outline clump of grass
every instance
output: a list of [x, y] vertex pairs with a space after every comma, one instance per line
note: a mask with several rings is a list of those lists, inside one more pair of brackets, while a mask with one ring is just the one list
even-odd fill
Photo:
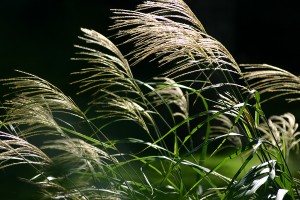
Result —
[[[93, 30], [82, 29], [84, 36], [79, 38], [87, 44], [75, 46], [82, 50], [77, 59], [87, 61], [91, 66], [73, 74], [78, 76], [79, 94], [88, 92], [92, 95], [85, 111], [82, 111], [75, 103], [60, 90], [45, 80], [28, 73], [22, 72], [22, 76], [2, 80], [3, 84], [9, 86], [12, 92], [2, 106], [3, 112], [0, 123], [0, 168], [23, 164], [32, 166], [35, 176], [26, 179], [29, 183], [37, 185], [43, 198], [48, 199], [257, 199], [299, 199], [299, 180], [295, 179], [291, 173], [288, 163], [289, 152], [298, 147], [299, 137], [298, 126], [292, 113], [266, 118], [260, 104], [271, 99], [261, 99], [260, 94], [268, 92], [279, 92], [270, 98], [298, 94], [298, 77], [278, 68], [265, 65], [239, 65], [224, 46], [206, 32], [201, 23], [182, 0], [151, 0], [140, 4], [136, 10], [113, 10], [115, 23], [111, 28], [118, 30], [117, 37], [125, 38], [124, 43], [134, 43], [134, 48], [125, 57], [109, 39]], [[165, 70], [159, 77], [155, 77], [151, 80], [137, 80], [131, 67], [149, 57], [156, 59]], [[236, 165], [235, 158], [242, 160], [233, 175], [223, 174], [221, 168], [229, 164]], [[124, 125], [124, 121], [131, 126], [116, 139], [110, 139], [111, 134], [117, 126]], [[88, 48], [90, 44], [99, 46], [100, 51], [94, 48]], [[298, 97], [291, 97], [288, 101], [298, 101]], [[128, 151], [123, 146], [136, 147]], [[133, 133], [135, 137], [127, 137], [128, 133]], [[251, 164], [253, 160], [258, 160], [257, 164]], [[210, 162], [215, 159], [220, 161], [216, 163]]]

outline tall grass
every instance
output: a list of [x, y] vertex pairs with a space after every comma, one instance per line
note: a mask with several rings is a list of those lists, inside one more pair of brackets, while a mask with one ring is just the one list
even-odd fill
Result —
[[[134, 10], [113, 10], [114, 25], [110, 28], [118, 31], [115, 37], [123, 39], [123, 44], [132, 43], [134, 48], [124, 56], [120, 51], [109, 39], [93, 30], [82, 29], [83, 36], [79, 37], [84, 44], [75, 46], [81, 50], [75, 60], [85, 60], [90, 66], [72, 74], [79, 78], [73, 84], [79, 85], [79, 95], [90, 95], [87, 107], [83, 110], [69, 97], [56, 87], [45, 80], [22, 71], [20, 77], [3, 79], [2, 84], [10, 88], [11, 92], [1, 108], [5, 114], [1, 115], [0, 150], [1, 169], [16, 165], [30, 165], [35, 174], [33, 177], [24, 177], [28, 183], [36, 185], [39, 189], [39, 198], [48, 199], [277, 199], [300, 199], [299, 182], [291, 172], [288, 161], [291, 151], [299, 149], [299, 138], [298, 125], [290, 112], [279, 116], [265, 116], [260, 103], [268, 102], [273, 98], [286, 96], [288, 101], [299, 101], [299, 77], [279, 68], [267, 65], [239, 65], [223, 45], [207, 33], [201, 23], [182, 0], [151, 0], [141, 4]], [[133, 65], [155, 59], [159, 66], [153, 66], [153, 70], [160, 68], [161, 74], [149, 80], [139, 80], [135, 78]], [[266, 99], [260, 96], [265, 93], [271, 93], [271, 98]], [[115, 138], [116, 130], [120, 135]], [[230, 173], [224, 171], [229, 167]]]

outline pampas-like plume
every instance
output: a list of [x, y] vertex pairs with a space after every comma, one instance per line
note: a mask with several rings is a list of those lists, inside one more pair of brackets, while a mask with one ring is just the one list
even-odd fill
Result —
[[42, 165], [42, 166], [51, 164], [52, 163], [51, 159], [38, 148], [20, 137], [5, 133], [5, 132], [0, 131], [0, 169], [11, 166], [16, 165], [22, 164], [37, 165]]
[[136, 122], [138, 124], [145, 130], [149, 132], [146, 121], [145, 122], [144, 117], [151, 122], [153, 122], [153, 120], [150, 114], [147, 112], [150, 112], [146, 110], [137, 103], [129, 99], [120, 98], [116, 98], [111, 100], [104, 103], [103, 104], [103, 111], [99, 111], [99, 112], [103, 112], [108, 114], [102, 116], [102, 118], [113, 118], [115, 117], [127, 120]]
[[133, 65], [153, 54], [158, 58], [161, 65], [175, 61], [178, 65], [166, 73], [168, 75], [173, 75], [177, 73], [184, 74], [189, 74], [193, 70], [198, 71], [207, 66], [218, 68], [229, 66], [240, 73], [239, 67], [233, 58], [224, 46], [206, 33], [202, 25], [185, 3], [181, 0], [156, 0], [152, 1], [147, 1], [137, 7], [137, 11], [119, 10], [114, 10], [115, 15], [113, 18], [116, 24], [111, 27], [114, 29], [123, 29], [118, 32], [117, 36], [130, 36], [125, 43], [130, 42], [134, 42], [136, 48], [128, 54], [132, 56]]
[[36, 101], [32, 98], [20, 95], [19, 96], [9, 101], [6, 101], [7, 110], [6, 117], [4, 124], [9, 125], [11, 128], [14, 127], [13, 130], [18, 128], [17, 135], [24, 137], [29, 137], [42, 134], [48, 135], [53, 134], [64, 135], [63, 131], [54, 119], [51, 111], [48, 104], [46, 102]]
[[[82, 112], [73, 101], [72, 99], [63, 94], [63, 92], [53, 85], [47, 81], [43, 79], [29, 73], [18, 71], [26, 76], [6, 79], [2, 79], [3, 85], [8, 85], [13, 92], [17, 97], [21, 94], [21, 96], [30, 98], [33, 101], [37, 103], [46, 104], [51, 108], [51, 110], [55, 111], [67, 110], [79, 116], [82, 116]], [[14, 104], [13, 100], [8, 103], [10, 104]]]
[[[113, 55], [100, 52], [100, 51], [79, 46], [76, 46], [86, 51], [78, 53], [89, 57], [86, 58], [80, 58], [77, 60], [85, 60], [94, 64], [94, 68], [87, 68], [75, 74], [82, 74], [80, 75], [92, 74], [76, 82], [77, 83], [81, 84], [82, 91], [80, 93], [90, 90], [94, 90], [93, 96], [96, 98], [89, 103], [92, 105], [102, 106], [98, 111], [102, 113], [106, 113], [106, 115], [102, 115], [101, 118], [109, 118], [120, 117], [124, 119], [135, 121], [146, 130], [148, 130], [146, 123], [143, 118], [144, 117], [152, 121], [151, 117], [138, 99], [143, 99], [144, 95], [138, 85], [135, 81], [128, 63], [116, 46], [108, 39], [95, 31], [86, 29], [82, 29], [86, 37], [81, 37], [85, 42], [96, 44], [110, 51]], [[133, 98], [128, 98], [129, 96]]]
[[285, 99], [290, 102], [295, 101], [300, 101], [299, 93], [300, 95], [300, 77], [280, 68], [265, 64], [244, 64], [240, 66], [249, 71], [244, 72], [244, 78], [251, 83], [250, 87], [255, 89], [262, 94], [267, 93], [275, 93], [270, 97], [261, 102], [264, 102], [277, 97], [282, 96], [291, 96]]
[[[222, 111], [222, 110], [225, 111], [225, 115], [226, 114], [230, 115], [234, 117], [237, 117], [239, 113], [239, 109], [243, 106], [243, 103], [242, 103], [233, 95], [228, 92], [223, 93], [225, 94], [219, 94], [219, 98], [215, 106], [216, 108]], [[229, 110], [227, 111], [224, 110]], [[230, 108], [232, 109], [229, 109]]]
[[298, 127], [298, 123], [296, 123], [296, 120], [294, 115], [290, 113], [285, 113], [285, 114], [278, 116], [275, 115], [270, 117], [267, 122], [263, 123], [260, 124], [258, 128], [264, 133], [264, 138], [269, 141], [275, 146], [279, 145], [280, 149], [285, 151], [287, 156], [288, 158], [289, 153], [292, 149], [296, 149], [297, 153], [299, 151], [300, 133], [299, 131], [297, 131]]
[[105, 165], [107, 161], [112, 161], [116, 162], [118, 161], [105, 152], [98, 148], [94, 146], [87, 143], [81, 139], [73, 138], [67, 138], [65, 139], [61, 139], [47, 142], [42, 148], [43, 149], [49, 149], [58, 150], [64, 152], [55, 158], [57, 161], [56, 163], [62, 162], [65, 163], [69, 163], [72, 168], [72, 163], [76, 165], [77, 166], [77, 170], [85, 169], [89, 169], [94, 166], [101, 167], [101, 165]]
[[54, 134], [65, 135], [54, 118], [53, 113], [66, 113], [80, 118], [84, 118], [84, 114], [70, 98], [65, 95], [56, 87], [45, 80], [28, 73], [22, 72], [25, 76], [1, 80], [4, 85], [8, 85], [13, 92], [14, 95], [12, 99], [4, 101], [4, 108], [6, 112], [5, 119], [2, 124], [14, 129], [20, 128], [16, 132], [21, 136], [26, 137], [41, 134]]
[[[81, 55], [86, 57], [81, 58], [77, 58], [74, 60], [84, 60], [90, 63], [94, 64], [94, 67], [82, 69], [82, 71], [74, 73], [75, 74], [87, 75], [87, 77], [81, 79], [73, 83], [79, 83], [82, 89], [80, 93], [93, 90], [93, 95], [97, 98], [89, 103], [94, 103], [101, 102], [101, 97], [109, 95], [109, 96], [113, 97], [121, 95], [125, 93], [128, 94], [135, 94], [139, 92], [139, 88], [134, 81], [130, 68], [127, 61], [123, 56], [116, 46], [109, 40], [105, 37], [95, 31], [86, 29], [80, 29], [85, 33], [84, 37], [79, 37], [87, 43], [95, 44], [99, 45], [100, 48], [104, 48], [110, 52], [110, 54], [101, 52], [96, 50], [76, 45], [75, 46], [85, 51], [78, 53]], [[113, 96], [109, 93], [113, 93]]]
[[175, 81], [169, 78], [163, 77], [159, 77], [161, 78], [154, 78], [157, 80], [162, 80], [166, 82], [156, 85], [157, 89], [150, 94], [154, 97], [153, 103], [157, 105], [166, 104], [173, 104], [177, 105], [181, 112], [177, 112], [173, 113], [173, 116], [180, 116], [184, 119], [187, 119], [189, 115], [188, 106], [188, 102], [181, 88], [177, 85]]
[[[213, 125], [211, 128], [212, 133], [220, 134], [224, 134], [235, 133], [240, 134], [240, 129], [235, 125], [233, 123], [230, 119], [230, 118], [225, 115], [221, 115], [215, 120], [217, 120], [222, 124], [218, 125]], [[242, 142], [240, 136], [241, 135], [230, 135], [226, 138], [237, 148], [243, 147], [242, 146]]]

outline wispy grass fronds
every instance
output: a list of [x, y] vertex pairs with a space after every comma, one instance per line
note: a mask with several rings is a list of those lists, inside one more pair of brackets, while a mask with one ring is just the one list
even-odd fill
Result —
[[231, 131], [235, 133], [239, 133], [240, 131], [237, 126], [235, 126], [231, 120], [230, 119], [230, 118], [225, 115], [219, 115], [218, 118], [215, 119], [218, 120], [221, 124], [216, 126], [212, 126], [212, 130], [216, 132], [227, 134], [229, 130], [230, 131]]
[[54, 119], [52, 112], [50, 108], [45, 99], [42, 96], [41, 99], [46, 101], [35, 101], [35, 98], [28, 97], [19, 95], [18, 97], [12, 99], [5, 102], [6, 107], [6, 111], [5, 120], [2, 124], [12, 128], [12, 130], [18, 129], [13, 133], [23, 137], [29, 137], [37, 135], [65, 135], [61, 128]]
[[59, 185], [53, 184], [54, 183], [49, 183], [45, 182], [39, 182], [38, 185], [44, 185], [44, 189], [40, 191], [41, 197], [41, 199], [58, 199], [79, 200], [87, 200], [91, 199], [96, 200], [118, 200], [125, 199], [123, 194], [119, 194], [121, 193], [112, 190], [106, 189], [98, 189], [94, 187], [85, 187], [69, 189], [64, 188]]
[[16, 136], [0, 131], [0, 169], [2, 169], [10, 166], [23, 164], [44, 166], [52, 164], [52, 160], [37, 147], [31, 144], [27, 141], [17, 136]]
[[99, 168], [101, 165], [105, 165], [108, 161], [112, 161], [117, 162], [117, 160], [111, 156], [101, 149], [87, 143], [81, 139], [73, 138], [68, 138], [66, 139], [62, 139], [50, 141], [46, 142], [46, 144], [42, 146], [42, 149], [46, 149], [48, 150], [50, 149], [62, 152], [64, 152], [65, 153], [60, 153], [58, 157], [56, 159], [61, 161], [64, 162], [69, 162], [69, 163], [71, 167], [72, 165], [70, 162], [74, 162], [77, 167], [77, 169], [87, 169], [92, 166], [96, 164]]
[[[136, 122], [138, 124], [149, 133], [148, 127], [147, 126], [147, 122], [153, 122], [153, 120], [150, 114], [149, 115], [150, 111], [145, 110], [145, 109], [135, 102], [130, 99], [117, 98], [119, 99], [111, 99], [111, 101], [107, 102], [106, 103], [106, 107], [104, 104], [104, 113], [108, 113], [102, 117], [109, 118], [114, 118], [125, 119], [127, 120]], [[109, 110], [106, 110], [105, 107], [109, 108]]]
[[[13, 78], [5, 79], [1, 80], [3, 84], [9, 86], [13, 94], [18, 97], [19, 95], [30, 98], [33, 101], [39, 103], [46, 103], [50, 107], [52, 111], [63, 111], [61, 110], [69, 111], [81, 117], [82, 113], [81, 111], [73, 101], [72, 99], [63, 94], [61, 90], [47, 81], [34, 75], [24, 72], [18, 71], [25, 75], [24, 76]], [[12, 103], [14, 102], [9, 102]]]
[[240, 66], [245, 69], [244, 76], [245, 79], [250, 82], [250, 87], [255, 89], [262, 94], [267, 93], [274, 93], [268, 98], [263, 101], [264, 102], [269, 100], [275, 98], [282, 96], [286, 96], [286, 100], [289, 102], [298, 101], [300, 100], [299, 94], [300, 82], [300, 77], [293, 74], [283, 69], [273, 66], [265, 64], [244, 64]]
[[270, 117], [267, 122], [263, 123], [259, 125], [258, 129], [263, 132], [264, 136], [263, 137], [270, 142], [275, 146], [279, 146], [281, 150], [285, 153], [287, 159], [291, 150], [295, 149], [298, 154], [298, 150], [299, 152], [300, 133], [298, 130], [298, 123], [296, 123], [296, 120], [294, 115], [290, 113], [285, 113], [285, 114], [278, 116], [275, 115]]
[[140, 88], [139, 83], [143, 84], [141, 81], [137, 82], [134, 78], [128, 63], [119, 50], [110, 40], [95, 31], [86, 29], [80, 29], [85, 33], [84, 37], [79, 37], [89, 44], [95, 44], [104, 49], [107, 53], [80, 46], [77, 46], [85, 51], [78, 53], [84, 57], [77, 60], [83, 60], [93, 64], [94, 67], [83, 69], [81, 72], [73, 73], [78, 75], [87, 76], [75, 82], [80, 84], [81, 89], [80, 93], [92, 91], [93, 99], [89, 102], [91, 107], [101, 115], [95, 119], [108, 119], [111, 121], [105, 123], [104, 127], [120, 120], [127, 120], [132, 121], [140, 125], [148, 134], [149, 132], [147, 123], [153, 123], [154, 122], [146, 105], [147, 103], [147, 99]]
[[253, 117], [253, 115], [251, 111], [253, 111], [252, 107], [255, 107], [248, 102], [253, 95], [255, 98], [255, 106], [256, 112], [260, 112], [260, 97], [258, 93], [254, 90], [249, 91], [248, 89], [247, 95], [248, 96], [243, 99], [243, 101], [239, 100], [237, 96], [228, 92], [225, 92], [225, 94], [219, 94], [220, 98], [219, 98], [215, 107], [219, 109], [227, 115], [234, 117], [234, 126], [238, 123], [243, 127], [247, 129], [252, 129], [250, 134], [249, 135], [249, 131], [244, 130], [248, 133], [248, 137], [254, 138], [259, 137], [256, 133], [256, 127], [258, 124], [258, 119], [260, 114], [258, 113], [257, 114], [257, 116]]
[[86, 142], [81, 139], [73, 138], [69, 138], [65, 139], [61, 139], [48, 141], [41, 147], [46, 151], [54, 152], [57, 154], [52, 159], [54, 164], [47, 169], [45, 173], [47, 174], [51, 173], [53, 177], [52, 180], [53, 184], [63, 185], [72, 183], [73, 186], [65, 187], [66, 191], [73, 193], [71, 188], [76, 187], [76, 191], [82, 192], [82, 194], [93, 192], [100, 194], [100, 189], [96, 189], [96, 185], [100, 185], [108, 191], [108, 190], [112, 189], [114, 176], [111, 167], [118, 163], [118, 160], [101, 149]]
[[120, 30], [116, 36], [128, 38], [125, 43], [132, 42], [135, 44], [135, 49], [128, 54], [132, 56], [133, 65], [154, 54], [162, 65], [175, 61], [178, 65], [167, 72], [168, 75], [177, 74], [189, 74], [191, 70], [198, 70], [206, 66], [215, 67], [221, 67], [230, 66], [238, 72], [240, 72], [239, 67], [233, 58], [224, 46], [206, 33], [202, 25], [185, 3], [181, 0], [169, 1], [154, 0], [156, 1], [146, 1], [139, 5], [136, 11], [120, 10], [113, 10], [115, 23], [111, 28]]
[[116, 96], [126, 96], [126, 95], [139, 93], [139, 89], [133, 78], [130, 68], [127, 61], [123, 56], [116, 46], [109, 40], [105, 37], [95, 31], [81, 28], [84, 33], [84, 37], [79, 37], [84, 41], [89, 44], [95, 44], [102, 48], [111, 53], [104, 53], [101, 51], [76, 45], [75, 46], [85, 51], [78, 53], [84, 57], [80, 58], [76, 58], [76, 60], [84, 60], [94, 65], [94, 67], [88, 68], [84, 68], [81, 72], [73, 73], [87, 76], [75, 82], [80, 84], [81, 89], [80, 93], [88, 91], [92, 91], [95, 99], [90, 101], [91, 104], [103, 101], [102, 100], [101, 97], [109, 95], [112, 93]]
[[247, 107], [249, 107], [248, 101], [252, 94], [252, 92], [249, 92], [248, 97], [243, 100], [245, 101], [240, 101], [235, 95], [228, 92], [223, 93], [225, 94], [219, 94], [220, 98], [218, 99], [216, 104], [215, 107], [219, 109], [221, 111], [230, 116], [235, 118], [235, 123], [239, 122], [237, 121], [239, 120], [243, 120], [241, 121], [249, 123], [249, 125], [253, 125], [253, 121], [251, 118], [251, 114], [248, 108], [247, 110]]
[[[243, 102], [241, 102], [233, 95], [228, 92], [223, 93], [225, 94], [219, 94], [220, 98], [218, 99], [216, 105], [215, 103], [215, 108], [222, 110], [228, 110], [228, 111], [224, 113], [232, 116], [235, 117], [237, 117], [239, 113], [239, 108], [242, 106]], [[231, 108], [233, 109], [228, 109]]]
[[[137, 10], [140, 11], [147, 10], [151, 10], [155, 9], [155, 11], [153, 11], [153, 14], [160, 15], [171, 18], [183, 20], [188, 23], [183, 23], [186, 24], [190, 24], [194, 26], [195, 26], [195, 28], [200, 30], [204, 33], [207, 33], [206, 32], [203, 26], [199, 20], [194, 14], [190, 8], [186, 5], [184, 1], [178, 0], [175, 1], [171, 0], [156, 0], [154, 1], [145, 1], [145, 3], [137, 6]], [[192, 28], [192, 26], [189, 27]]]
[[53, 135], [51, 134], [60, 135], [65, 137], [67, 136], [61, 128], [60, 126], [62, 125], [70, 127], [70, 123], [60, 119], [61, 116], [68, 115], [71, 117], [75, 117], [81, 120], [85, 118], [84, 113], [80, 110], [72, 99], [68, 97], [59, 89], [45, 80], [29, 73], [21, 72], [24, 76], [6, 79], [1, 80], [3, 84], [9, 86], [12, 92], [8, 96], [12, 99], [5, 100], [3, 109], [7, 113], [3, 117], [2, 125], [9, 126], [12, 131], [16, 129], [15, 133], [23, 137], [26, 137], [44, 134], [45, 135]]
[[[234, 125], [231, 119], [225, 115], [219, 115], [217, 119], [216, 117], [217, 124], [219, 121], [219, 124], [211, 126], [211, 129], [212, 133], [217, 134], [225, 134], [234, 133], [241, 134], [242, 132], [238, 127], [237, 125]], [[242, 146], [242, 142], [240, 136], [236, 135], [232, 136], [228, 136], [227, 139], [237, 148], [243, 147]]]
[[189, 110], [188, 101], [186, 97], [187, 95], [184, 94], [182, 90], [175, 81], [169, 78], [165, 77], [159, 77], [154, 79], [164, 81], [163, 83], [158, 83], [156, 86], [156, 90], [151, 93], [151, 96], [153, 96], [153, 100], [152, 103], [156, 105], [169, 104], [175, 104], [180, 110], [180, 112], [173, 112], [173, 116], [180, 116], [184, 119], [187, 119], [189, 115]]
[[[46, 141], [44, 145], [38, 150], [42, 150], [48, 153], [50, 152], [52, 162], [37, 171], [37, 175], [29, 180], [26, 179], [25, 181], [36, 186], [40, 189], [40, 193], [43, 199], [63, 199], [61, 198], [70, 199], [119, 199], [121, 192], [117, 190], [118, 185], [122, 184], [122, 180], [118, 180], [112, 169], [114, 165], [118, 163], [117, 159], [99, 148], [95, 145], [92, 145], [78, 138], [65, 138]], [[37, 163], [21, 163], [19, 164], [35, 164]], [[6, 145], [8, 141], [4, 141]]]

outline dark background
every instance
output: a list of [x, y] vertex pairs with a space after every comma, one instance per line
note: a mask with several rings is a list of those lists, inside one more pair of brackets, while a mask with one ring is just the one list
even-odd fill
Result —
[[[80, 42], [77, 36], [81, 35], [80, 27], [93, 29], [107, 36], [111, 35], [107, 30], [108, 26], [112, 24], [110, 8], [119, 8], [132, 9], [141, 0], [37, 0], [0, 0], [0, 78], [6, 78], [17, 75], [13, 69], [17, 69], [32, 73], [45, 79], [57, 86], [68, 95], [80, 102], [87, 101], [82, 97], [75, 97], [77, 87], [68, 85], [77, 78], [69, 75], [71, 72], [78, 71], [84, 67], [82, 63], [69, 60], [75, 56], [76, 49], [72, 46]], [[188, 4], [203, 24], [207, 32], [221, 42], [231, 53], [238, 63], [266, 63], [280, 67], [297, 74], [300, 72], [299, 67], [300, 27], [300, 9], [296, 5], [297, 1], [271, 0], [254, 0], [250, 1], [228, 0], [186, 0]], [[266, 106], [269, 113], [280, 114], [288, 110], [292, 111], [298, 109], [295, 104], [281, 106], [282, 102], [275, 102]], [[0, 175], [0, 193], [9, 193], [10, 198], [13, 192], [17, 195], [20, 189], [8, 192], [2, 186], [6, 184], [13, 184], [15, 180], [2, 171]], [[0, 99], [6, 91], [1, 86], [0, 91]], [[3, 181], [11, 179], [13, 183]], [[147, 69], [142, 68], [143, 72], [147, 73]]]
[[[93, 29], [107, 36], [111, 35], [107, 30], [108, 26], [112, 24], [110, 8], [133, 8], [141, 0], [42, 0], [0, 0], [0, 78], [11, 76], [14, 69], [22, 70], [45, 78], [68, 93], [69, 85], [66, 83], [72, 80], [69, 75], [72, 71], [78, 71], [83, 65], [69, 59], [77, 52], [73, 45], [80, 42], [77, 36], [81, 35], [80, 27]], [[223, 43], [239, 63], [268, 63], [291, 71], [295, 73], [299, 72], [299, 55], [298, 47], [300, 43], [300, 8], [293, 2], [280, 0], [246, 1], [230, 0], [226, 1], [218, 0], [186, 0], [188, 4], [202, 22], [208, 33]]]

